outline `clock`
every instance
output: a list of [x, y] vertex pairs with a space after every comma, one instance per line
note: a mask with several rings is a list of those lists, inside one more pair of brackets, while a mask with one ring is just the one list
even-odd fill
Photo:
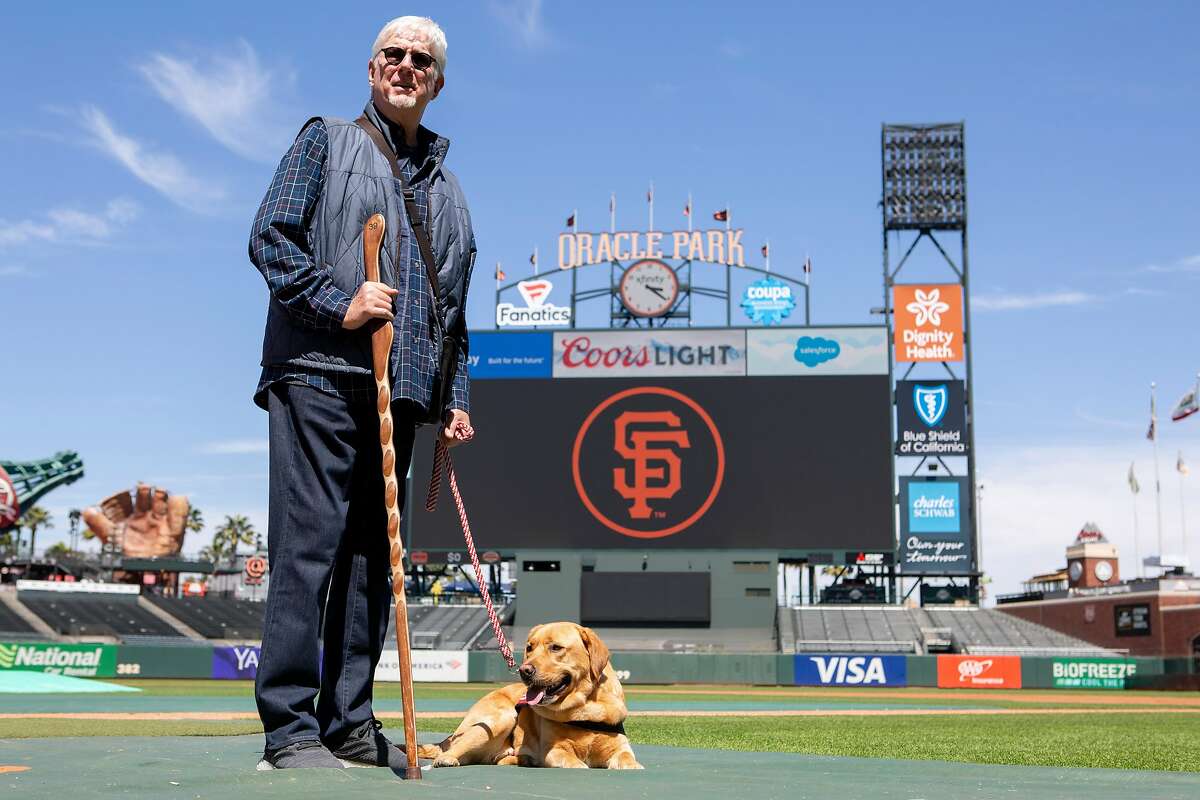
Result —
[[1095, 564], [1093, 569], [1096, 579], [1102, 583], [1108, 582], [1113, 576], [1113, 568], [1111, 562], [1105, 561], [1100, 561]]
[[639, 317], [657, 317], [666, 314], [674, 305], [679, 293], [679, 282], [675, 271], [665, 262], [652, 259], [645, 259], [632, 264], [624, 271], [619, 284], [619, 296], [624, 307], [632, 314]]
[[1077, 581], [1081, 578], [1083, 571], [1082, 563], [1078, 561], [1072, 561], [1069, 566], [1068, 570], [1070, 579], [1073, 581]]

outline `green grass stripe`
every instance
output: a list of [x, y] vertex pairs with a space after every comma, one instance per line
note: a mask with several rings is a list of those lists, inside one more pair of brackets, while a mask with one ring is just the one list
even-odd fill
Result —
[[[633, 717], [625, 724], [635, 747], [639, 744], [729, 750], [1038, 766], [1093, 767], [1200, 772], [1200, 715], [1147, 712], [1111, 716], [1088, 714], [977, 716], [790, 718]], [[0, 720], [0, 739], [75, 736], [201, 736], [257, 733], [262, 730], [256, 721], [212, 722], [48, 720]], [[452, 730], [460, 720], [459, 716], [418, 720], [421, 732]], [[400, 737], [397, 720], [387, 720], [391, 737]]]

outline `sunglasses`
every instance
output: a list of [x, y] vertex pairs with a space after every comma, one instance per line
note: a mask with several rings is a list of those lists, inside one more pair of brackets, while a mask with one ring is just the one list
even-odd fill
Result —
[[431, 68], [436, 61], [432, 56], [423, 52], [397, 47], [388, 47], [380, 51], [384, 57], [386, 64], [393, 67], [401, 65], [404, 61], [407, 54], [413, 69], [423, 72]]

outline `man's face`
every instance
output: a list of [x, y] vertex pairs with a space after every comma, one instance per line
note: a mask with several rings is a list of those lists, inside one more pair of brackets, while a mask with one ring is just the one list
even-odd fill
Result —
[[[372, 98], [381, 108], [389, 105], [399, 110], [416, 110], [420, 115], [428, 103], [439, 93], [444, 83], [436, 64], [423, 71], [413, 67], [413, 52], [433, 56], [429, 40], [415, 31], [402, 31], [392, 35], [369, 62], [369, 78], [372, 88]], [[398, 65], [390, 65], [382, 51], [397, 48], [406, 52]]]

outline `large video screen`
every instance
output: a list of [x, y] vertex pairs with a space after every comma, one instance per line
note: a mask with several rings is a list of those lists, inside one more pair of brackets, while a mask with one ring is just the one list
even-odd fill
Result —
[[[682, 332], [700, 341], [694, 348], [657, 333], [645, 359], [635, 345], [611, 346], [612, 332], [590, 334], [587, 348], [577, 344], [578, 333], [493, 334], [494, 341], [473, 342], [472, 418], [477, 440], [454, 451], [454, 459], [477, 546], [481, 551], [541, 548], [601, 549], [698, 548], [847, 549], [890, 551], [894, 548], [890, 464], [890, 400], [886, 370], [851, 365], [833, 369], [812, 351], [846, 353], [855, 343], [811, 334], [811, 329], [794, 329], [788, 351], [797, 368], [762, 359], [741, 330], [730, 342], [702, 343], [715, 332]], [[416, 550], [463, 550], [462, 533], [446, 487], [439, 510], [431, 515], [422, 507], [432, 454], [425, 434], [414, 453], [414, 505], [410, 515], [409, 546]], [[824, 367], [805, 373], [805, 360]]]

